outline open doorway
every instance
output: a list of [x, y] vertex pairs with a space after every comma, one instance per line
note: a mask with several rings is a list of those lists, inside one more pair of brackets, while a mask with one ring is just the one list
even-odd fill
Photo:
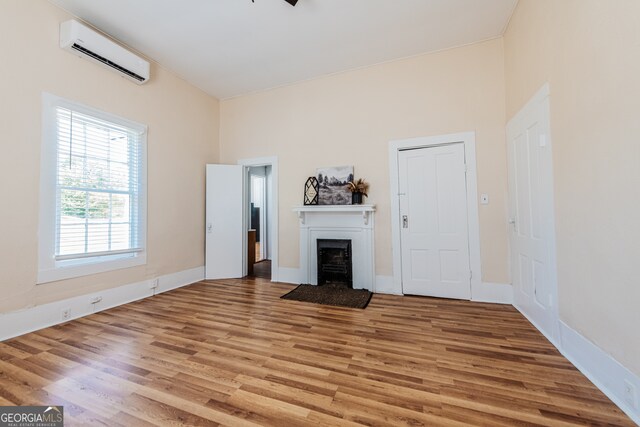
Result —
[[248, 222], [248, 260], [247, 269], [248, 276], [251, 276], [271, 280], [271, 276], [270, 213], [270, 182], [272, 178], [272, 165], [254, 166], [248, 168], [248, 199], [249, 206], [247, 207], [249, 215]]
[[[253, 267], [258, 264], [264, 272], [257, 272], [261, 276], [274, 282], [278, 282], [278, 157], [265, 157], [239, 160], [237, 165], [227, 165], [213, 164], [207, 165], [205, 277], [209, 280], [254, 276], [254, 272], [249, 270], [249, 266]], [[254, 198], [254, 207], [263, 207], [257, 215], [260, 229], [260, 241], [249, 244], [251, 225], [251, 212], [259, 212], [251, 207], [252, 174], [258, 177], [253, 183], [258, 189]], [[255, 230], [252, 234], [256, 236]]]
[[244, 186], [243, 219], [245, 234], [243, 241], [243, 254], [244, 276], [261, 278], [278, 282], [278, 164], [277, 157], [265, 157], [238, 160], [238, 164], [244, 167]]

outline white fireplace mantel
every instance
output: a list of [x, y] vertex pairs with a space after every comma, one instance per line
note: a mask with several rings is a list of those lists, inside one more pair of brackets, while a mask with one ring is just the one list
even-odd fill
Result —
[[300, 220], [300, 269], [302, 283], [317, 284], [317, 239], [342, 239], [351, 240], [352, 248], [353, 284], [354, 289], [363, 289], [374, 290], [375, 270], [374, 235], [374, 221], [375, 205], [369, 204], [365, 205], [327, 205], [297, 206], [293, 208]]
[[305, 224], [307, 214], [330, 214], [334, 213], [343, 214], [357, 214], [361, 215], [365, 226], [368, 225], [370, 215], [375, 211], [375, 205], [367, 204], [362, 204], [360, 205], [316, 205], [298, 206], [293, 209], [298, 214], [301, 224]]

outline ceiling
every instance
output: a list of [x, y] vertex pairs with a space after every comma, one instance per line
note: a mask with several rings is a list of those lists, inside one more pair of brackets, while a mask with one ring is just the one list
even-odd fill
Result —
[[281, 0], [201, 0], [49, 0], [152, 59], [213, 96], [223, 99], [334, 73], [428, 52], [454, 47], [501, 36], [518, 0], [299, 0], [296, 8]]

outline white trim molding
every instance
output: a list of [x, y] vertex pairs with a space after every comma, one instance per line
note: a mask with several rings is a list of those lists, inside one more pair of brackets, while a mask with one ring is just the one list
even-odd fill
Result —
[[400, 150], [414, 149], [453, 143], [463, 143], [465, 151], [465, 161], [467, 169], [466, 175], [470, 266], [472, 272], [471, 281], [471, 296], [473, 301], [476, 294], [483, 294], [481, 278], [480, 236], [478, 207], [476, 153], [475, 142], [475, 132], [460, 133], [428, 137], [422, 137], [392, 141], [389, 142], [389, 160], [390, 182], [391, 212], [392, 243], [393, 261], [393, 293], [402, 293], [401, 249], [400, 230], [400, 217], [399, 210], [400, 202], [398, 192], [399, 184], [398, 180], [399, 172], [398, 158]]
[[375, 293], [397, 295], [402, 295], [402, 292], [395, 287], [394, 282], [394, 277], [392, 276], [377, 275], [375, 278], [375, 286], [374, 291]]
[[[397, 290], [394, 285], [394, 280], [393, 276], [379, 275], [375, 275], [375, 286], [373, 291], [374, 293], [395, 295], [402, 295], [402, 293]], [[301, 278], [302, 274], [298, 268], [290, 268], [280, 267], [279, 271], [280, 283], [297, 284], [301, 284], [302, 282]]]
[[[637, 424], [640, 425], [640, 378], [592, 342], [560, 320], [559, 324], [561, 345], [559, 349], [562, 354], [598, 388]], [[628, 400], [625, 390], [628, 385], [635, 388], [635, 401]]]
[[561, 350], [560, 343], [557, 339], [552, 336], [543, 328], [524, 310], [516, 303], [514, 294], [514, 300], [512, 304], [514, 308], [520, 312], [540, 333], [544, 335], [546, 339], [554, 345], [559, 350]]
[[[65, 99], [49, 93], [42, 92], [42, 121], [38, 233], [38, 272], [36, 281], [38, 285], [62, 280], [142, 265], [146, 264], [147, 226], [147, 126], [77, 102]], [[137, 213], [131, 223], [131, 228], [135, 226], [138, 235], [137, 242], [133, 243], [136, 250], [129, 249], [125, 254], [113, 251], [85, 256], [64, 257], [57, 256], [56, 243], [59, 226], [56, 221], [58, 208], [56, 198], [59, 191], [58, 180], [58, 154], [59, 146], [57, 126], [58, 122], [56, 112], [58, 107], [85, 114], [127, 128], [128, 132], [139, 135], [140, 161], [136, 186], [137, 197], [132, 196], [138, 203]]]
[[368, 225], [370, 219], [375, 211], [375, 206], [370, 204], [363, 204], [359, 205], [324, 205], [302, 206], [298, 206], [293, 209], [297, 214], [301, 225], [305, 224], [307, 214], [322, 213], [326, 214], [339, 213], [345, 214], [348, 213], [356, 213], [362, 216], [363, 225]]
[[513, 305], [513, 286], [510, 284], [498, 283], [482, 282], [480, 286], [472, 293], [472, 301], [479, 302], [483, 302]]
[[[16, 311], [0, 314], [0, 341], [2, 341], [28, 333], [92, 314], [104, 310], [156, 295], [160, 293], [195, 283], [204, 279], [204, 267], [202, 266], [138, 282], [54, 302]], [[68, 317], [63, 317], [63, 311], [68, 311]]]
[[278, 282], [283, 283], [296, 284], [298, 285], [302, 283], [300, 269], [298, 268], [294, 268], [280, 267], [278, 274], [279, 279]]
[[[272, 207], [269, 222], [270, 228], [269, 233], [271, 245], [271, 282], [280, 282], [279, 253], [279, 198], [278, 194], [279, 184], [278, 177], [279, 173], [278, 168], [278, 156], [243, 159], [238, 160], [237, 164], [245, 167], [245, 174], [250, 167], [271, 166], [271, 187], [268, 191], [268, 202]], [[243, 253], [243, 257], [246, 257], [246, 240], [245, 238]], [[244, 210], [248, 205], [246, 190], [245, 185], [245, 206]], [[246, 222], [248, 216], [248, 212], [242, 212]], [[246, 258], [243, 263], [246, 269]], [[244, 229], [248, 229], [248, 225]]]

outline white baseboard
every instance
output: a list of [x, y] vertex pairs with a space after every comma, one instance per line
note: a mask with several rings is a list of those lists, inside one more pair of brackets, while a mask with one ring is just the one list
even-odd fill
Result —
[[521, 313], [540, 333], [560, 351], [561, 351], [559, 338], [559, 336], [557, 340], [553, 335], [554, 331], [547, 331], [543, 328], [524, 310], [514, 300], [513, 307]]
[[[75, 319], [104, 310], [194, 283], [204, 279], [204, 266], [158, 277], [158, 286], [155, 290], [151, 289], [152, 279], [117, 287], [33, 307], [17, 311], [0, 314], [0, 342], [4, 340]], [[63, 318], [62, 314], [63, 310], [70, 310], [69, 318]], [[96, 298], [101, 298], [100, 302], [94, 304], [90, 302]]]
[[[476, 289], [472, 289], [472, 301], [505, 304], [513, 304], [513, 287], [509, 284], [503, 284], [482, 282], [480, 286]], [[396, 284], [393, 276], [386, 276], [378, 275], [376, 278], [375, 288], [374, 292], [378, 293], [398, 295], [403, 295], [401, 284]]]
[[278, 272], [278, 282], [284, 283], [297, 284], [297, 285], [301, 284], [301, 274], [299, 268], [291, 268], [279, 267]]
[[[401, 290], [395, 289], [392, 276], [376, 276], [375, 279], [376, 283], [373, 292], [378, 293], [401, 295]], [[278, 270], [278, 282], [294, 284], [301, 284], [301, 274], [299, 268], [288, 268], [280, 267]]]
[[[472, 290], [473, 297], [471, 301], [505, 304], [513, 304], [513, 287], [509, 284], [489, 283], [483, 282], [479, 288]], [[397, 295], [402, 295], [402, 288], [394, 282], [394, 276], [375, 275], [375, 284], [373, 292], [377, 293]], [[290, 268], [280, 267], [278, 270], [278, 282], [294, 284], [301, 284], [301, 271], [297, 268]]]
[[483, 282], [477, 287], [472, 289], [472, 296], [471, 300], [477, 302], [483, 302], [503, 304], [513, 304], [513, 288], [511, 284], [493, 283], [487, 282]]
[[[636, 423], [640, 426], [640, 378], [596, 345], [563, 322], [559, 320], [561, 345], [559, 349], [561, 353], [610, 399]], [[625, 381], [635, 388], [635, 401], [627, 400], [625, 390]]]
[[385, 276], [377, 275], [375, 278], [375, 283], [374, 292], [377, 293], [398, 295], [402, 295], [402, 289], [397, 287], [394, 281], [394, 276]]

